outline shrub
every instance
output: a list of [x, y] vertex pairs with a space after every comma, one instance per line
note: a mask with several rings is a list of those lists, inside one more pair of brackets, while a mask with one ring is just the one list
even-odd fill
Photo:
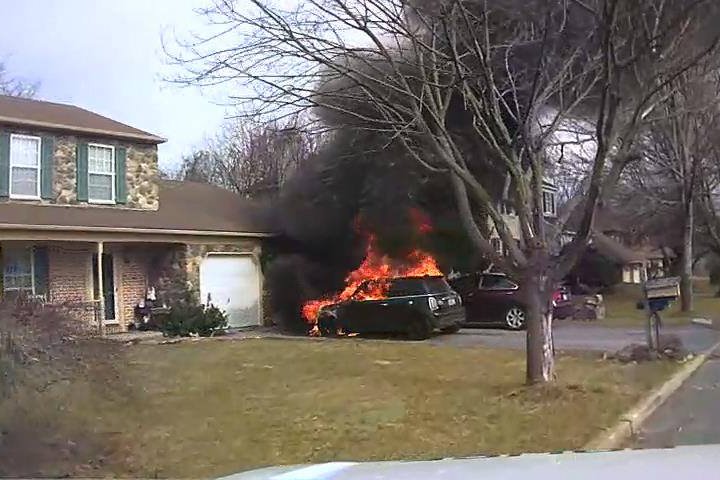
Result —
[[61, 370], [68, 364], [73, 363], [71, 349], [75, 341], [92, 336], [92, 331], [88, 325], [73, 318], [61, 307], [45, 306], [21, 296], [14, 298], [6, 298], [0, 302], [0, 397], [7, 397], [18, 382], [22, 373], [27, 371], [26, 366], [33, 364], [42, 364], [44, 373], [50, 378], [55, 374], [49, 370]]
[[169, 313], [163, 320], [160, 325], [162, 332], [168, 336], [187, 336], [194, 334], [201, 336], [211, 336], [217, 331], [227, 327], [227, 315], [216, 307], [200, 305], [182, 302], [172, 305]]

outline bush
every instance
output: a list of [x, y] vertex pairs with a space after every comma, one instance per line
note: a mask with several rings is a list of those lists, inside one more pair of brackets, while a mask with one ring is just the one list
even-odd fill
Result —
[[0, 398], [8, 397], [30, 365], [43, 365], [42, 371], [49, 379], [72, 362], [72, 346], [76, 341], [91, 336], [93, 332], [88, 325], [75, 319], [61, 307], [41, 305], [23, 296], [13, 298], [6, 298], [0, 301]]
[[198, 305], [189, 303], [180, 303], [172, 305], [169, 313], [160, 324], [160, 328], [163, 333], [168, 336], [187, 336], [195, 334], [201, 336], [211, 336], [217, 331], [227, 327], [227, 317], [225, 313], [213, 306]]

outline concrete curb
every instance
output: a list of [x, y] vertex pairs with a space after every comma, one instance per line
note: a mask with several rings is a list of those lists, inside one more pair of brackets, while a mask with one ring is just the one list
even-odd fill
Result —
[[644, 421], [676, 391], [707, 359], [709, 354], [720, 346], [720, 341], [688, 362], [668, 380], [652, 391], [621, 417], [616, 425], [602, 432], [584, 446], [583, 450], [609, 450], [621, 448], [629, 438], [636, 434]]

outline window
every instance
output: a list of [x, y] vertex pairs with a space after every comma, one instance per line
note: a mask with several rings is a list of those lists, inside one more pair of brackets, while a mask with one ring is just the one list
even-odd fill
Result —
[[542, 193], [543, 215], [554, 216], [556, 215], [555, 194], [549, 191], [543, 191]]
[[3, 261], [4, 265], [3, 272], [3, 287], [5, 291], [26, 291], [32, 294], [34, 289], [34, 270], [32, 248], [11, 248], [3, 250]]
[[10, 194], [11, 198], [16, 198], [37, 199], [40, 195], [39, 189], [40, 185], [40, 163], [41, 141], [39, 137], [11, 134], [10, 155]]
[[503, 275], [484, 275], [482, 278], [480, 287], [485, 290], [514, 290], [518, 288], [518, 286]]
[[422, 295], [426, 293], [423, 279], [419, 278], [415, 279], [410, 278], [406, 279], [393, 279], [390, 286], [388, 294], [389, 297], [398, 297], [414, 295]]
[[504, 215], [512, 216], [516, 215], [516, 212], [514, 206], [509, 202], [500, 202], [498, 205], [498, 210]]
[[115, 197], [115, 188], [114, 147], [110, 146], [89, 144], [88, 147], [88, 198], [90, 202], [101, 203], [114, 203]]
[[491, 244], [495, 252], [499, 255], [503, 255], [503, 243], [501, 239], [496, 237], [490, 239]]

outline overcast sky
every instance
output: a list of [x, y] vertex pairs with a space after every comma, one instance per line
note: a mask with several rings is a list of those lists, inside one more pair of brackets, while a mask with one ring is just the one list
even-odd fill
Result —
[[0, 29], [0, 57], [14, 75], [41, 82], [38, 98], [51, 101], [74, 104], [169, 139], [160, 149], [160, 165], [165, 168], [177, 165], [180, 156], [218, 129], [226, 110], [216, 104], [222, 100], [223, 92], [202, 92], [194, 88], [182, 88], [165, 83], [161, 78], [170, 74], [161, 47], [161, 34], [172, 40], [173, 30], [180, 34], [193, 30], [202, 30], [202, 21], [193, 12], [194, 7], [206, 5], [208, 0], [0, 0], [3, 23]]

